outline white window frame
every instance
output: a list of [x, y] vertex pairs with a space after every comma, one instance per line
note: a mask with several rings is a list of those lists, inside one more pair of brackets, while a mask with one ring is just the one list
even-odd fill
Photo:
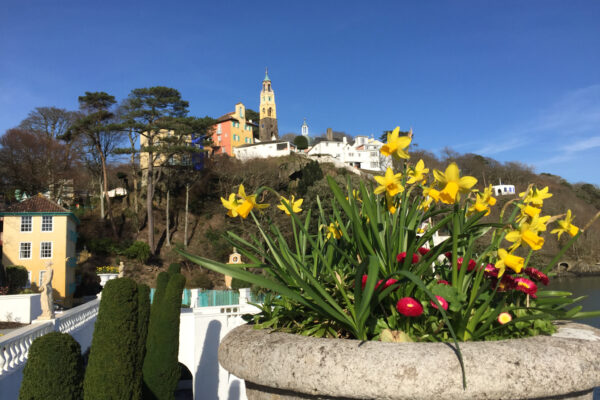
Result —
[[[24, 259], [31, 259], [32, 257], [32, 242], [20, 242], [19, 245], [19, 259], [23, 260]], [[23, 245], [25, 245], [28, 244], [29, 246], [29, 257], [22, 257], [23, 253]]]
[[[21, 216], [20, 225], [20, 232], [25, 233], [29, 233], [33, 232], [33, 216]], [[25, 230], [23, 229], [24, 225], [24, 220], [25, 218], [29, 218], [30, 223], [29, 224], [29, 230]]]
[[28, 278], [25, 288], [30, 288], [31, 286], [32, 272], [30, 271], [28, 271]]
[[[43, 259], [51, 259], [53, 254], [53, 242], [49, 241], [44, 241], [40, 242], [40, 258]], [[50, 244], [50, 250], [49, 248], [50, 254], [49, 256], [44, 256], [44, 245], [46, 244]]]
[[45, 270], [41, 270], [39, 273], [39, 276], [38, 287], [42, 285], [41, 284], [43, 281], [43, 277], [46, 271]]
[[[41, 229], [42, 232], [53, 232], [53, 216], [44, 216], [46, 215], [42, 216]], [[44, 229], [48, 224], [44, 222], [45, 218], [49, 218], [50, 220], [49, 225], [50, 229]]]

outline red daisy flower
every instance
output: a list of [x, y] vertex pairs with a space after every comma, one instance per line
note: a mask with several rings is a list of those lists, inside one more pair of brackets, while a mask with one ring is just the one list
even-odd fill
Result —
[[449, 285], [449, 282], [445, 280], [438, 280], [437, 283], [440, 284]]
[[487, 264], [484, 271], [485, 276], [497, 278], [498, 277], [499, 269], [498, 269], [492, 264]]
[[385, 289], [393, 285], [398, 282], [398, 280], [393, 278], [391, 278], [387, 280], [384, 285], [384, 289]]
[[364, 290], [368, 277], [367, 275], [363, 275], [362, 278], [362, 285], [361, 285], [363, 290]]
[[[467, 271], [470, 272], [476, 267], [476, 263], [474, 260], [470, 259], [468, 263]], [[457, 265], [459, 271], [461, 267], [464, 260], [463, 257], [459, 257], [457, 260]]]
[[533, 281], [526, 278], [520, 278], [520, 277], [514, 279], [515, 285], [514, 289], [530, 295], [535, 298], [537, 290], [537, 286]]
[[[407, 254], [406, 252], [402, 252], [397, 255], [397, 260], [399, 263], [403, 263], [407, 256]], [[412, 263], [414, 264], [418, 262], [419, 260], [419, 259], [418, 255], [413, 253], [412, 256]]]
[[530, 267], [526, 267], [524, 271], [530, 278], [534, 280], [542, 283], [547, 286], [549, 283], [549, 279], [547, 275], [535, 268]]
[[[443, 297], [436, 295], [436, 298], [441, 305], [444, 310], [447, 310], [448, 308], [448, 303]], [[430, 303], [433, 308], [438, 309], [438, 307], [432, 300]]]
[[420, 247], [418, 250], [419, 253], [424, 256], [425, 255], [431, 250], [423, 247]]
[[446, 258], [451, 259], [452, 257], [452, 253], [450, 252], [445, 252], [444, 254]]
[[398, 301], [396, 307], [399, 313], [405, 316], [412, 317], [416, 317], [420, 316], [423, 312], [423, 308], [420, 302], [410, 297], [404, 297]]

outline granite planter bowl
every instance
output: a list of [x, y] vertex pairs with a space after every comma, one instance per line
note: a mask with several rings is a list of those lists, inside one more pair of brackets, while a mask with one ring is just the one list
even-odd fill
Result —
[[246, 324], [233, 330], [223, 339], [219, 349], [219, 363], [230, 372], [246, 381], [246, 391], [249, 400], [260, 399], [447, 399], [593, 399], [592, 389], [600, 385], [600, 330], [586, 325], [567, 322], [558, 324], [558, 332], [552, 336], [541, 336], [523, 339], [483, 342], [468, 342], [460, 344], [466, 368], [467, 388], [463, 391], [461, 370], [453, 345], [446, 343], [388, 343], [338, 339], [321, 339], [254, 329]]

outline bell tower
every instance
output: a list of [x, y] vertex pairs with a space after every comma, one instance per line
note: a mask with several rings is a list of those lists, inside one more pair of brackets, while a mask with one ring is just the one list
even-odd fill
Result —
[[268, 69], [266, 69], [265, 76], [262, 85], [260, 104], [259, 138], [261, 142], [269, 141], [278, 139], [278, 130], [276, 112], [275, 97], [274, 92], [271, 86], [271, 81], [268, 75]]

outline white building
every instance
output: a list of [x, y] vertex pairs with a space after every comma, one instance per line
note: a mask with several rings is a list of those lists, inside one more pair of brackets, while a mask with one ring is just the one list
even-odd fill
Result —
[[383, 144], [379, 141], [365, 136], [356, 136], [353, 145], [349, 144], [344, 136], [343, 141], [327, 140], [321, 140], [314, 145], [307, 151], [307, 155], [312, 158], [323, 156], [330, 156], [335, 158], [347, 165], [366, 170], [375, 171], [379, 172], [385, 170], [389, 163], [389, 159], [387, 159], [380, 154], [379, 150]]
[[274, 141], [261, 142], [252, 144], [248, 144], [232, 148], [234, 156], [242, 161], [254, 158], [258, 158], [279, 157], [288, 155], [296, 151], [296, 146], [290, 142], [274, 140]]
[[497, 185], [493, 185], [492, 188], [493, 193], [495, 196], [506, 195], [515, 195], [515, 189], [514, 185], [510, 185], [501, 184]]
[[303, 123], [301, 127], [301, 133], [304, 137], [308, 138], [309, 134], [309, 130], [308, 126], [306, 122], [306, 118], [305, 118]]

